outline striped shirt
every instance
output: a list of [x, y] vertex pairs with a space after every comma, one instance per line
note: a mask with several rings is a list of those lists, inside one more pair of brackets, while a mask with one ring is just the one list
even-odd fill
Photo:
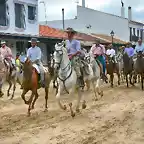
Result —
[[96, 45], [95, 43], [91, 48], [92, 53], [94, 56], [97, 55], [99, 56], [105, 54], [105, 47], [104, 46], [100, 44], [101, 45], [97, 46]]
[[0, 48], [0, 52], [3, 58], [10, 58], [11, 60], [12, 56], [12, 52], [10, 48], [6, 46], [4, 48], [2, 47]]

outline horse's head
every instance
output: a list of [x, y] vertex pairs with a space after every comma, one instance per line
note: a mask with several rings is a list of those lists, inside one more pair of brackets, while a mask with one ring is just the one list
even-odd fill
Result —
[[85, 57], [85, 61], [88, 63], [90, 63], [90, 54], [88, 53], [86, 53]]
[[140, 52], [137, 52], [137, 56], [138, 58], [142, 58], [143, 56], [143, 55], [142, 51], [138, 51]]
[[58, 70], [60, 67], [61, 62], [62, 62], [64, 50], [64, 43], [63, 42], [61, 43], [55, 44], [55, 49], [53, 57], [54, 55], [54, 69]]
[[30, 76], [31, 78], [33, 68], [32, 63], [29, 58], [25, 58], [25, 59], [22, 63], [21, 61], [22, 66], [23, 74], [26, 79], [30, 79]]

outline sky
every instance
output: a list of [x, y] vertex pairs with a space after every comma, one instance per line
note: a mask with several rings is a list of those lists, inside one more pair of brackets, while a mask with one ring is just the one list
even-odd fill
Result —
[[[39, 5], [38, 3], [39, 11], [39, 21], [45, 21], [45, 9], [46, 11], [46, 17], [47, 21], [56, 20], [61, 20], [62, 18], [62, 8], [66, 9], [65, 10], [65, 19], [73, 19], [77, 14], [76, 9], [77, 3], [76, 3], [77, 1], [79, 6], [80, 5], [82, 4], [82, 0], [39, 0]], [[109, 13], [119, 15], [121, 14], [121, 0], [85, 0], [86, 6], [87, 7], [93, 9], [98, 10]], [[131, 6], [132, 8], [132, 19], [137, 21], [144, 22], [144, 0], [123, 0], [125, 8], [125, 15], [127, 18], [127, 12], [128, 6]]]

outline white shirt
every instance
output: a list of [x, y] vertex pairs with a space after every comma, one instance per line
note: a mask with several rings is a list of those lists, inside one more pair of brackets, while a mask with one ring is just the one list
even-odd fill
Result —
[[111, 57], [115, 56], [116, 54], [114, 49], [109, 49], [106, 51], [106, 55], [109, 55]]
[[41, 49], [38, 47], [36, 45], [33, 49], [32, 47], [28, 49], [27, 54], [27, 58], [28, 56], [33, 63], [35, 60], [41, 60], [42, 54]]

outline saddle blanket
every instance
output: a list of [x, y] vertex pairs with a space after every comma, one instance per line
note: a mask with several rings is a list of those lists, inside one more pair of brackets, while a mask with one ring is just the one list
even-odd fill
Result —
[[[37, 64], [33, 64], [33, 66], [36, 70], [38, 74], [40, 74], [40, 70]], [[47, 73], [48, 72], [48, 68], [47, 68], [43, 66], [44, 72]]]

